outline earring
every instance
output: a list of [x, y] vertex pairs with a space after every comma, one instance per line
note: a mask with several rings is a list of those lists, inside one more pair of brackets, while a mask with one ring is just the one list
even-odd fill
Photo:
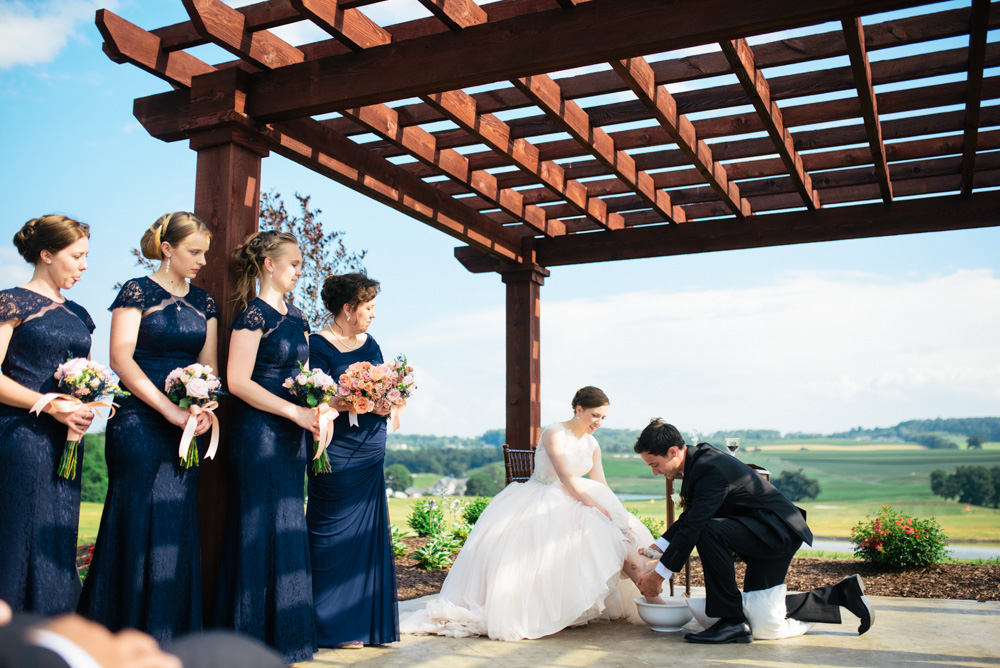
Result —
[[350, 317], [348, 314], [346, 317], [346, 321], [348, 322], [350, 321]]
[[170, 269], [170, 258], [168, 255], [166, 265], [166, 273], [169, 273]]

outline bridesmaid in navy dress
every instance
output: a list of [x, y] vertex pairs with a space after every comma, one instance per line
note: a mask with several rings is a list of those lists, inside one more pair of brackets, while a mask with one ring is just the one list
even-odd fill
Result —
[[[295, 404], [282, 382], [299, 372], [299, 363], [308, 364], [308, 326], [298, 308], [284, 302], [284, 294], [291, 291], [301, 273], [302, 258], [294, 235], [265, 230], [252, 235], [232, 253], [241, 272], [235, 295], [243, 310], [232, 325], [227, 376], [229, 392], [238, 398], [226, 433], [233, 463], [229, 521], [224, 545], [214, 617], [215, 624], [262, 641], [276, 649], [288, 663], [311, 659], [316, 648], [309, 555], [304, 514], [303, 483], [312, 432], [319, 432], [314, 410]], [[256, 281], [260, 281], [260, 294], [254, 299]]]
[[[384, 471], [387, 408], [358, 416], [359, 427], [350, 427], [345, 403], [337, 398], [335, 407], [342, 412], [334, 424], [334, 435], [328, 451], [332, 472], [327, 474], [309, 474], [309, 498], [307, 520], [313, 569], [313, 585], [318, 641], [321, 646], [349, 648], [393, 642], [399, 639], [395, 562], [391, 546]], [[352, 363], [360, 361], [383, 363], [382, 353], [374, 338], [366, 333], [375, 315], [375, 300], [380, 284], [359, 273], [327, 278], [322, 293], [323, 303], [334, 319], [328, 327], [310, 337], [310, 364], [336, 378]]]
[[[42, 394], [58, 391], [53, 375], [57, 367], [71, 357], [89, 357], [94, 324], [85, 309], [60, 294], [76, 285], [87, 266], [89, 226], [63, 216], [51, 215], [28, 221], [14, 237], [14, 245], [25, 260], [35, 266], [32, 278], [23, 286], [0, 291], [0, 478], [0, 597], [15, 610], [50, 615], [71, 611], [79, 582], [75, 564], [80, 498], [80, 471], [72, 481], [58, 478], [56, 473], [69, 426], [81, 434], [88, 429], [93, 417], [92, 411], [84, 406], [62, 413], [59, 404], [50, 403], [39, 417], [28, 413]], [[78, 458], [83, 459], [82, 441]]]
[[[165, 378], [171, 370], [197, 362], [217, 368], [217, 310], [213, 298], [204, 290], [188, 283], [205, 264], [212, 233], [194, 214], [179, 212], [162, 216], [143, 235], [140, 247], [145, 257], [162, 262], [153, 275], [127, 281], [111, 306], [111, 366], [132, 396], [122, 399], [116, 417], [107, 424], [106, 447], [109, 483], [96, 546], [79, 605], [79, 613], [115, 631], [126, 628], [140, 629], [163, 643], [202, 628], [201, 566], [198, 511], [198, 467], [182, 468], [177, 452], [189, 412], [172, 403], [164, 393]], [[203, 433], [210, 425], [208, 416], [201, 415], [195, 433]]]

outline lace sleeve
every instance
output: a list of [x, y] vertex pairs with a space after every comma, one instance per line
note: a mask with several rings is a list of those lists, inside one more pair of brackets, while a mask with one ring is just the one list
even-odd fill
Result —
[[8, 290], [0, 291], [0, 322], [6, 322], [10, 320], [21, 318], [21, 309], [15, 295]]
[[66, 304], [70, 311], [79, 317], [87, 327], [92, 335], [96, 328], [95, 324], [91, 317], [85, 308], [75, 302], [67, 301]]
[[143, 310], [147, 307], [148, 296], [139, 279], [131, 279], [125, 283], [109, 309], [110, 312], [117, 308], [124, 308], [133, 307]]
[[206, 319], [218, 318], [219, 316], [218, 308], [214, 299], [209, 293], [205, 292], [205, 315]]
[[265, 330], [269, 329], [266, 316], [263, 310], [258, 304], [250, 303], [247, 308], [238, 315], [230, 327], [231, 330], [241, 329], [258, 330]]
[[205, 290], [195, 286], [191, 286], [188, 300], [195, 308], [203, 313], [206, 319], [218, 318], [219, 315], [216, 303], [212, 295]]

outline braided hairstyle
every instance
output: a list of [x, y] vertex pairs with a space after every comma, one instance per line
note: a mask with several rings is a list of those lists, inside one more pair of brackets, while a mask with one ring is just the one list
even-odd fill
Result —
[[257, 282], [264, 273], [264, 260], [269, 257], [273, 261], [278, 260], [285, 244], [291, 244], [298, 245], [298, 240], [294, 235], [284, 232], [279, 232], [272, 230], [254, 232], [248, 236], [243, 244], [232, 250], [232, 256], [238, 267], [239, 275], [234, 292], [234, 300], [237, 304], [238, 311], [242, 311], [257, 294]]
[[40, 259], [40, 253], [44, 250], [54, 254], [71, 245], [81, 238], [90, 238], [90, 227], [86, 224], [63, 215], [50, 214], [27, 221], [18, 232], [14, 235], [13, 242], [20, 255], [30, 264], [37, 264]]
[[191, 234], [202, 233], [212, 238], [211, 230], [203, 221], [192, 213], [186, 212], [176, 212], [163, 215], [146, 230], [141, 239], [140, 248], [144, 257], [153, 260], [163, 260], [162, 242], [166, 242], [171, 246], [176, 246]]

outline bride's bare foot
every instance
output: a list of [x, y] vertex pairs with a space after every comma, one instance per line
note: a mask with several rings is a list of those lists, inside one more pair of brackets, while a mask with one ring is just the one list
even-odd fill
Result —
[[661, 605], [665, 604], [665, 600], [661, 597], [657, 596], [655, 597], [644, 597], [646, 602], [652, 604], [656, 604]]

